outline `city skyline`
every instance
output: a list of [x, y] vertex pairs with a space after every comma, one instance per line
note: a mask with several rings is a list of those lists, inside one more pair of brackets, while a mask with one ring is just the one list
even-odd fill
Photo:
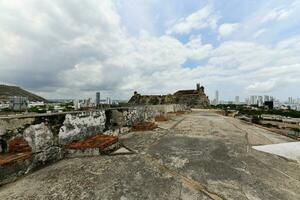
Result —
[[[295, 101], [300, 102], [300, 97], [298, 96], [286, 96], [286, 97], [282, 99], [278, 98], [275, 96], [269, 95], [268, 93], [264, 94], [250, 94], [247, 96], [242, 96], [238, 94], [233, 95], [235, 96], [228, 97], [226, 98], [222, 97], [222, 91], [218, 90], [216, 90], [214, 96], [210, 96], [209, 98], [213, 105], [214, 104], [217, 102], [223, 101], [230, 102], [236, 102], [238, 97], [238, 101], [241, 102], [246, 103], [246, 100], [249, 99], [254, 96], [256, 97], [261, 96], [265, 102], [267, 97], [267, 101], [272, 99], [275, 100], [282, 102], [287, 102], [291, 103], [291, 101]], [[215, 101], [217, 96], [218, 96], [218, 101]]]
[[293, 97], [289, 96], [284, 99], [280, 99], [276, 97], [267, 94], [261, 95], [251, 95], [243, 97], [239, 96], [238, 94], [233, 97], [226, 99], [222, 98], [222, 91], [221, 94], [221, 98], [220, 95], [219, 90], [215, 90], [215, 96], [210, 98], [210, 102], [212, 105], [225, 104], [232, 104], [239, 105], [243, 104], [252, 105], [257, 104], [258, 106], [262, 106], [267, 101], [271, 101], [277, 104], [277, 106], [284, 105], [298, 105], [297, 110], [299, 106], [300, 108], [300, 98], [298, 97]]
[[242, 1], [208, 0], [201, 1], [191, 0], [184, 1], [174, 0], [161, 1], [105, 0], [90, 0], [80, 3], [71, 1], [47, 0], [41, 2], [29, 0], [19, 1], [18, 0], [0, 1], [0, 41], [2, 45], [0, 52], [0, 83], [21, 86], [46, 98], [83, 98], [94, 97], [95, 91], [101, 91], [102, 96], [108, 96], [114, 99], [128, 99], [134, 91], [150, 94], [168, 94], [180, 89], [190, 89], [198, 82], [204, 85], [208, 96], [213, 98], [215, 90], [221, 90], [225, 99], [233, 98], [238, 94], [242, 97], [254, 94], [260, 95], [267, 94], [282, 99], [299, 93], [300, 76], [300, 17], [298, 13], [300, 6], [299, 0]]

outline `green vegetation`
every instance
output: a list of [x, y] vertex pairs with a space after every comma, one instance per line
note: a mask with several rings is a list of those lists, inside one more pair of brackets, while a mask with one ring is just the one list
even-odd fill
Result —
[[117, 106], [122, 107], [127, 107], [131, 105], [127, 103], [129, 102], [119, 102], [119, 105]]
[[32, 107], [28, 109], [28, 112], [41, 113], [46, 113], [46, 110], [44, 108], [36, 107]]
[[292, 128], [292, 131], [300, 133], [300, 128]]
[[300, 137], [300, 128], [291, 128], [291, 132], [288, 134], [293, 136], [296, 137]]
[[10, 108], [4, 108], [0, 110], [1, 113], [13, 113], [11, 112], [17, 113], [24, 112], [22, 111], [15, 111]]

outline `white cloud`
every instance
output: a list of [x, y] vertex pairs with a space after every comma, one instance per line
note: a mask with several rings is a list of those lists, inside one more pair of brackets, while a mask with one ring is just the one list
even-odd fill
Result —
[[[224, 42], [214, 48], [211, 44], [205, 44], [199, 36], [193, 36], [185, 43], [168, 34], [157, 37], [144, 31], [137, 37], [131, 37], [127, 35], [113, 2], [109, 0], [89, 0], [82, 4], [53, 0], [44, 0], [42, 4], [32, 3], [35, 1], [18, 1], [10, 0], [9, 4], [0, 2], [0, 26], [5, 28], [0, 29], [0, 41], [1, 45], [0, 54], [0, 81], [14, 83], [36, 91], [44, 91], [40, 93], [48, 98], [67, 97], [85, 97], [93, 95], [95, 91], [100, 90], [104, 96], [109, 95], [115, 98], [128, 98], [132, 91], [137, 90], [144, 93], [164, 93], [173, 92], [177, 89], [192, 88], [196, 82], [209, 86], [215, 85], [220, 86], [230, 84], [233, 88], [238, 87], [253, 91], [275, 91], [278, 86], [286, 87], [290, 84], [300, 84], [299, 78], [300, 74], [300, 37], [293, 37], [283, 40], [272, 46], [237, 40]], [[179, 21], [170, 29], [168, 33], [188, 33], [192, 30], [207, 27], [216, 28], [217, 18], [208, 6]], [[223, 24], [220, 28], [222, 34], [227, 36], [233, 33], [238, 24]], [[199, 65], [192, 69], [181, 67], [189, 59], [201, 61]], [[16, 1], [18, 5], [14, 6]]]
[[256, 31], [253, 36], [255, 38], [257, 38], [267, 31], [266, 29], [261, 29], [257, 31]]
[[[118, 54], [126, 48], [126, 42], [125, 34], [120, 24], [120, 20], [112, 1], [105, 0], [100, 3], [96, 0], [91, 0], [81, 4], [71, 1], [66, 2], [51, 0], [46, 0], [39, 4], [32, 0], [22, 1], [11, 0], [8, 4], [3, 1], [0, 2], [0, 27], [6, 27], [0, 30], [0, 42], [3, 46], [0, 50], [0, 64], [1, 68], [0, 79], [9, 82], [14, 82], [19, 85], [36, 90], [47, 90], [55, 92], [60, 87], [68, 87], [68, 83], [60, 74], [73, 69], [79, 64], [94, 61], [103, 61], [112, 56]], [[98, 86], [102, 89], [102, 84]], [[86, 79], [86, 81], [94, 81]]]
[[209, 27], [215, 29], [217, 26], [218, 17], [212, 12], [212, 8], [210, 6], [206, 6], [188, 16], [179, 20], [170, 28], [165, 32], [168, 34], [176, 33], [181, 34], [187, 34], [191, 32], [193, 30], [197, 30]]
[[[244, 85], [246, 90], [253, 92], [272, 92], [277, 91], [282, 88], [287, 88], [292, 85], [296, 84], [300, 84], [300, 79], [298, 78], [300, 75], [300, 56], [299, 58], [300, 49], [299, 45], [300, 39], [299, 37], [294, 37], [282, 41], [273, 47], [261, 45], [251, 42], [226, 42], [212, 52], [207, 65], [214, 66], [218, 69], [220, 78], [224, 80], [223, 76], [229, 78], [236, 84]], [[223, 75], [219, 73], [220, 71], [224, 74]]]
[[249, 85], [246, 89], [250, 91], [251, 92], [266, 92], [264, 93], [270, 92], [275, 89], [279, 86], [280, 86], [280, 85], [279, 81], [277, 81], [273, 79], [274, 80], [270, 80], [261, 82], [256, 82], [252, 84]]
[[[74, 3], [48, 0], [41, 4], [35, 4], [30, 1], [26, 1], [18, 6], [19, 11], [14, 6], [0, 5], [1, 16], [0, 23], [7, 28], [0, 30], [0, 39], [2, 46], [0, 50], [0, 62], [1, 70], [0, 79], [6, 82], [13, 82], [26, 88], [30, 88], [37, 91], [45, 91], [40, 93], [50, 98], [61, 96], [78, 97], [91, 94], [100, 89], [104, 93], [110, 93], [115, 97], [128, 97], [133, 90], [140, 89], [151, 93], [160, 90], [162, 85], [166, 85], [165, 90], [172, 90], [171, 80], [178, 83], [183, 72], [181, 66], [187, 58], [200, 59], [206, 58], [212, 49], [211, 45], [202, 44], [200, 37], [194, 37], [188, 43], [184, 44], [174, 37], [166, 35], [155, 37], [142, 30], [139, 38], [128, 37], [124, 30], [112, 1], [103, 1], [91, 0], [82, 5]], [[43, 24], [36, 26], [31, 23], [38, 20], [43, 15]], [[171, 72], [177, 77], [168, 77]], [[182, 81], [181, 85], [188, 85]], [[160, 79], [161, 75], [165, 77]]]
[[286, 19], [292, 14], [294, 10], [292, 8], [288, 9], [280, 9], [276, 8], [272, 10], [266, 14], [262, 20], [262, 23], [264, 23], [272, 21], [278, 21]]
[[236, 23], [230, 23], [232, 24], [226, 23], [228, 24], [222, 24], [219, 28], [219, 34], [224, 37], [224, 36], [228, 36], [230, 35], [240, 27], [240, 24]]

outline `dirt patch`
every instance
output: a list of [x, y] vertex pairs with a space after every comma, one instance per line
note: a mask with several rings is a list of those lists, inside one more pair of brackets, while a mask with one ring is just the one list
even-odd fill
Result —
[[132, 131], [148, 131], [156, 129], [158, 127], [157, 124], [156, 124], [152, 122], [139, 122], [132, 125]]
[[168, 121], [168, 120], [165, 116], [161, 115], [162, 116], [156, 116], [155, 119], [156, 122], [161, 122]]
[[32, 150], [33, 149], [29, 146], [28, 142], [23, 138], [21, 137], [17, 137], [13, 139], [8, 142], [8, 151], [9, 153], [26, 152], [31, 152]]

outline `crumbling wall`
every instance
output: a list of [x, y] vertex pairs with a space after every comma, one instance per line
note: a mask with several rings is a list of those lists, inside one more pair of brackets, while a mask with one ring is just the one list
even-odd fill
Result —
[[82, 140], [86, 138], [103, 132], [105, 127], [105, 115], [103, 110], [101, 111], [94, 111], [52, 115], [36, 115], [36, 117], [21, 117], [15, 116], [15, 118], [0, 119], [0, 139], [1, 143], [0, 154], [0, 185], [13, 181], [19, 176], [39, 168], [47, 164], [52, 163], [64, 158], [65, 152], [63, 145], [71, 142], [75, 140]]
[[130, 127], [138, 122], [155, 122], [155, 117], [165, 115], [169, 113], [187, 110], [185, 105], [170, 105], [140, 106], [134, 107], [101, 110], [87, 111], [79, 112], [38, 115], [28, 117], [24, 117], [4, 118], [0, 119], [0, 185], [13, 181], [18, 177], [36, 169], [46, 164], [55, 162], [63, 158], [67, 155], [71, 157], [64, 147], [72, 142], [81, 141], [99, 134], [113, 135], [115, 136], [125, 131], [128, 131]]
[[106, 111], [103, 110], [99, 111], [94, 111], [76, 114], [77, 115], [71, 114], [67, 114], [65, 117], [65, 122], [64, 120], [63, 125], [60, 129], [59, 134], [59, 143], [62, 144], [66, 144], [75, 141], [81, 140], [94, 135], [96, 134], [103, 133], [105, 128], [106, 120], [105, 112]]
[[171, 104], [169, 105], [160, 105], [144, 106], [140, 106], [132, 107], [127, 110], [123, 111], [124, 120], [124, 124], [127, 126], [131, 126], [135, 123], [137, 122], [150, 121], [154, 121], [156, 116], [164, 116], [169, 113], [174, 113], [180, 111], [184, 111], [188, 109], [188, 107], [184, 105], [175, 104]]

